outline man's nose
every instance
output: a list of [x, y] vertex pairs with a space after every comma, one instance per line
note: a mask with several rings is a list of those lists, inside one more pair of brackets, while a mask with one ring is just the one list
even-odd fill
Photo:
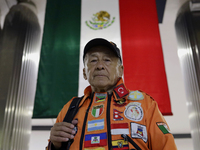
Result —
[[102, 62], [101, 60], [97, 62], [96, 68], [99, 70], [104, 69], [104, 65], [103, 60]]

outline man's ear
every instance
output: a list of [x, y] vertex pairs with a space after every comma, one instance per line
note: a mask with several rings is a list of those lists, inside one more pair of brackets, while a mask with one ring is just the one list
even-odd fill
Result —
[[119, 74], [121, 78], [123, 75], [124, 67], [125, 66], [121, 65], [119, 67]]
[[85, 73], [85, 68], [83, 68], [83, 76], [85, 80], [87, 80], [86, 71]]

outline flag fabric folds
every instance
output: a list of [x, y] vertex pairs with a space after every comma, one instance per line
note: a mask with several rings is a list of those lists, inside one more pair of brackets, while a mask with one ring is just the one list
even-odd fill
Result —
[[[84, 66], [83, 63], [82, 57], [84, 45], [93, 38], [102, 37], [114, 42], [120, 48], [123, 59], [124, 71], [124, 81], [128, 89], [135, 90], [141, 90], [151, 95], [158, 103], [158, 105], [163, 115], [172, 115], [168, 88], [161, 43], [159, 31], [157, 14], [155, 0], [136, 1], [130, 0], [117, 0], [113, 1], [109, 0], [82, 0], [70, 1], [62, 0], [58, 1], [52, 0], [48, 0], [46, 6], [45, 22], [41, 52], [34, 108], [33, 118], [55, 118], [64, 105], [74, 96], [82, 96], [85, 87], [89, 85], [87, 81], [83, 79], [82, 72]], [[99, 115], [101, 109], [94, 109], [94, 115]]]

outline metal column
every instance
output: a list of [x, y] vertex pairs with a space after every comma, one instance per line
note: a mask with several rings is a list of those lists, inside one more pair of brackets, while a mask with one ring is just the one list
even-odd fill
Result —
[[193, 141], [194, 148], [195, 150], [199, 150], [200, 144], [200, 89], [200, 10], [196, 7], [199, 0], [192, 0], [194, 1], [187, 2], [181, 7], [178, 13], [177, 18], [175, 23], [175, 27], [177, 36], [178, 44], [178, 53], [181, 66], [185, 84], [187, 100], [187, 104], [189, 112], [189, 117], [191, 128], [191, 133]]
[[1, 34], [0, 57], [0, 123], [0, 150], [28, 150], [28, 147], [31, 129], [31, 121], [34, 99], [37, 75], [39, 56], [39, 50], [40, 28], [36, 14], [36, 8], [32, 2], [22, 2], [12, 7], [7, 15], [5, 19], [4, 26]]

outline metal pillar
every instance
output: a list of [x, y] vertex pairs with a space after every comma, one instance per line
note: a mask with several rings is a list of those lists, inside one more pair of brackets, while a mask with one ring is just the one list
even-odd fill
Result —
[[28, 150], [28, 147], [31, 129], [31, 121], [34, 99], [36, 83], [39, 57], [39, 51], [40, 28], [37, 17], [35, 13], [36, 9], [32, 2], [22, 2], [12, 7], [7, 15], [5, 19], [4, 26], [1, 34], [0, 59], [0, 125], [0, 150]]
[[178, 53], [181, 66], [185, 84], [187, 100], [187, 104], [189, 112], [189, 117], [191, 128], [191, 133], [193, 141], [194, 148], [195, 150], [199, 150], [200, 144], [200, 89], [200, 10], [197, 5], [199, 0], [192, 0], [194, 1], [187, 2], [181, 7], [178, 13], [175, 25], [176, 32], [178, 44]]

